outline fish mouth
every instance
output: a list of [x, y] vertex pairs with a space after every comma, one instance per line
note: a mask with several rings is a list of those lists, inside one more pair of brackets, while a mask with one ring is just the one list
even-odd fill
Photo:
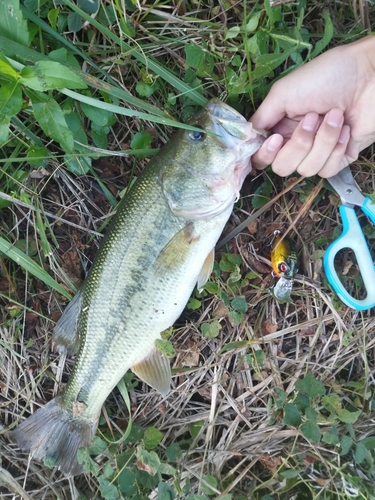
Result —
[[207, 104], [207, 109], [210, 114], [220, 120], [227, 121], [238, 121], [243, 123], [247, 121], [241, 114], [232, 108], [217, 99], [213, 99]]
[[238, 112], [229, 106], [217, 99], [213, 99], [207, 104], [206, 108], [214, 125], [213, 133], [217, 135], [222, 143], [227, 147], [234, 148], [238, 147], [238, 143], [245, 143], [251, 141], [259, 142], [259, 148], [265, 139], [263, 131], [259, 132], [253, 129], [252, 124], [246, 120], [246, 118]]

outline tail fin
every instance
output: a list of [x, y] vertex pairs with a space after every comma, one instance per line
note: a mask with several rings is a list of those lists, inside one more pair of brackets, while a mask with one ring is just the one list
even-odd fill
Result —
[[78, 463], [77, 456], [78, 449], [89, 445], [96, 430], [97, 425], [97, 421], [90, 420], [81, 416], [75, 417], [72, 412], [62, 407], [59, 403], [59, 398], [55, 398], [38, 410], [31, 416], [23, 422], [14, 430], [10, 434], [11, 439], [16, 441], [20, 449], [25, 450], [29, 450], [31, 457], [41, 460], [46, 461], [49, 465], [56, 466], [67, 475], [76, 475], [82, 472], [82, 466]]

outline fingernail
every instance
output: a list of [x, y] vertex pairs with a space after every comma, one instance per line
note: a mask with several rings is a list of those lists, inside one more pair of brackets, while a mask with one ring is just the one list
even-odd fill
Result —
[[267, 140], [265, 145], [267, 150], [270, 152], [275, 152], [279, 150], [282, 145], [283, 141], [283, 137], [280, 135], [277, 134], [273, 135]]
[[317, 113], [310, 113], [306, 114], [302, 121], [302, 129], [306, 131], [311, 132], [315, 130], [318, 124], [319, 116]]
[[344, 125], [341, 130], [340, 135], [338, 139], [338, 143], [341, 144], [345, 143], [347, 140], [350, 134], [350, 128], [348, 125]]
[[331, 109], [327, 114], [325, 118], [326, 123], [332, 127], [337, 128], [342, 126], [343, 120], [343, 114], [342, 110], [338, 109]]

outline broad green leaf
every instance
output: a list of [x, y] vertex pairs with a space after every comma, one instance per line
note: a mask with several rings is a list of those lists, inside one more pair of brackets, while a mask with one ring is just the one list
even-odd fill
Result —
[[160, 443], [164, 436], [159, 430], [154, 427], [148, 427], [145, 432], [144, 437], [144, 443], [146, 448], [148, 449], [152, 449], [154, 448]]
[[138, 81], [136, 85], [136, 90], [139, 95], [143, 97], [148, 98], [157, 90], [159, 89], [159, 86], [156, 81], [155, 83], [151, 84], [142, 81]]
[[131, 147], [133, 150], [142, 149], [146, 149], [151, 143], [153, 139], [153, 136], [149, 133], [145, 131], [141, 131], [136, 133], [131, 141]]
[[268, 178], [266, 178], [266, 180], [255, 190], [254, 195], [252, 198], [252, 204], [253, 208], [258, 209], [265, 205], [270, 199], [270, 195], [271, 193], [273, 188], [272, 184]]
[[277, 396], [274, 397], [275, 404], [277, 409], [279, 409], [283, 408], [287, 398], [287, 393], [283, 390], [280, 388], [275, 388], [275, 393], [276, 391]]
[[375, 436], [369, 436], [365, 438], [360, 441], [365, 445], [367, 450], [375, 449]]
[[299, 473], [299, 471], [292, 469], [287, 469], [281, 472], [280, 473], [281, 476], [287, 479], [290, 479], [298, 477]]
[[337, 418], [341, 421], [345, 423], [355, 423], [358, 419], [362, 412], [360, 410], [352, 412], [348, 410], [344, 409], [340, 409], [337, 413]]
[[264, 1], [264, 5], [266, 12], [271, 24], [271, 27], [274, 23], [275, 19], [275, 11], [272, 5], [270, 0], [266, 0]]
[[161, 474], [172, 475], [170, 476], [175, 475], [176, 471], [176, 468], [166, 463], [161, 463], [159, 467], [158, 472]]
[[84, 469], [86, 472], [90, 472], [96, 477], [98, 476], [99, 472], [99, 466], [90, 456], [87, 447], [83, 447], [78, 449], [77, 453], [77, 457], [78, 463], [82, 464]]
[[80, 7], [86, 12], [92, 14], [96, 13], [98, 10], [100, 5], [100, 1], [98, 0], [78, 0], [77, 2]]
[[334, 414], [338, 414], [337, 413], [341, 408], [342, 410], [342, 405], [341, 398], [336, 394], [330, 394], [323, 397], [322, 398], [322, 403], [325, 408], [330, 412]]
[[248, 305], [246, 300], [245, 297], [235, 297], [231, 302], [231, 307], [238, 312], [242, 313], [246, 313], [248, 309]]
[[90, 455], [94, 455], [95, 456], [100, 454], [104, 452], [106, 449], [108, 445], [105, 441], [98, 436], [94, 436], [91, 443], [89, 447], [89, 451]]
[[20, 4], [19, 0], [2, 0], [0, 3], [0, 33], [9, 40], [14, 41], [28, 47], [30, 41], [27, 21], [24, 18], [20, 9]]
[[314, 378], [310, 371], [303, 379], [298, 380], [295, 386], [296, 390], [297, 390], [305, 394], [310, 398], [314, 398], [318, 396], [323, 396], [326, 392], [324, 385], [319, 381]]
[[350, 436], [344, 435], [341, 440], [340, 444], [341, 446], [341, 450], [340, 455], [342, 456], [347, 454], [350, 450], [353, 444], [353, 440], [349, 437]]
[[160, 482], [158, 485], [158, 500], [173, 500], [175, 499], [175, 495], [173, 489], [168, 484], [164, 482]]
[[232, 26], [232, 27], [228, 29], [225, 36], [225, 40], [234, 38], [238, 36], [241, 30], [239, 26]]
[[219, 292], [219, 286], [217, 283], [211, 282], [206, 282], [203, 286], [202, 288], [211, 294], [218, 294]]
[[56, 30], [56, 24], [60, 10], [59, 8], [49, 9], [47, 16], [50, 23], [53, 29]]
[[316, 43], [314, 48], [310, 55], [311, 60], [324, 50], [324, 48], [328, 45], [332, 38], [334, 33], [334, 29], [332, 21], [328, 13], [323, 11], [323, 15], [325, 24], [323, 37]]
[[12, 65], [8, 60], [2, 51], [0, 51], [0, 75], [6, 78], [2, 78], [2, 80], [6, 79], [7, 80], [18, 81], [20, 77], [19, 75], [19, 71], [15, 69]]
[[[76, 155], [74, 150], [72, 154], [64, 155], [64, 163], [67, 169], [72, 173], [76, 175], [81, 175], [85, 174], [91, 170], [91, 164], [92, 166], [91, 158], [87, 156]], [[79, 151], [78, 146], [76, 151]]]
[[305, 415], [307, 419], [312, 421], [316, 422], [317, 418], [317, 413], [315, 409], [310, 407], [307, 407], [305, 410]]
[[136, 490], [136, 488], [135, 483], [136, 477], [134, 473], [131, 469], [127, 468], [126, 468], [121, 471], [121, 472], [118, 478], [118, 484], [120, 491], [129, 495], [130, 497]]
[[306, 395], [299, 393], [294, 400], [294, 404], [297, 406], [298, 410], [302, 413], [304, 413], [307, 407], [308, 407], [310, 403], [309, 399]]
[[333, 426], [330, 432], [325, 432], [322, 437], [322, 441], [328, 444], [333, 444], [335, 445], [339, 443], [339, 432], [337, 427]]
[[361, 441], [357, 443], [355, 451], [355, 462], [358, 464], [362, 463], [366, 457], [367, 453], [368, 453], [366, 447], [362, 441]]
[[70, 299], [71, 297], [66, 290], [53, 279], [40, 265], [35, 262], [28, 256], [15, 247], [10, 243], [4, 239], [0, 237], [0, 252], [1, 252], [14, 261], [31, 274], [64, 296]]
[[193, 298], [191, 298], [187, 304], [187, 309], [192, 310], [196, 310], [200, 308], [202, 303], [201, 302], [200, 300]]
[[201, 484], [202, 489], [205, 494], [210, 496], [215, 495], [215, 491], [211, 488], [217, 488], [217, 481], [215, 477], [211, 475], [205, 475], [207, 476], [203, 476]]
[[9, 135], [10, 118], [8, 115], [0, 114], [0, 146], [7, 142]]
[[139, 448], [138, 447], [137, 454], [138, 459], [136, 463], [138, 469], [147, 471], [153, 477], [158, 471], [161, 463], [159, 458], [155, 451], [148, 452]]
[[168, 358], [172, 358], [176, 356], [176, 352], [173, 345], [170, 341], [162, 339], [156, 339], [155, 342], [155, 347], [163, 354]]
[[22, 90], [20, 84], [17, 82], [11, 82], [0, 87], [0, 113], [8, 116], [12, 116], [17, 114], [21, 110], [22, 104]]
[[219, 322], [219, 321], [215, 320], [210, 323], [202, 323], [200, 327], [201, 332], [204, 337], [209, 338], [214, 338], [218, 336], [222, 327]]
[[292, 403], [288, 403], [285, 405], [284, 412], [284, 416], [283, 420], [286, 425], [297, 427], [301, 424], [301, 417], [299, 412], [296, 406]]
[[70, 66], [73, 70], [81, 79], [85, 81], [88, 86], [90, 85], [86, 78], [87, 74], [80, 71], [80, 65], [76, 58], [72, 53], [68, 52], [66, 48], [62, 47], [52, 51], [48, 55], [48, 60], [52, 60], [60, 63], [65, 66]]
[[232, 311], [229, 311], [229, 316], [231, 320], [234, 325], [239, 325], [244, 321], [244, 317], [243, 313], [240, 313], [234, 310], [230, 310]]
[[252, 15], [246, 25], [246, 32], [249, 33], [254, 32], [258, 26], [260, 17], [262, 13], [262, 11], [258, 11]]
[[179, 461], [179, 460], [182, 456], [182, 451], [178, 442], [177, 443], [173, 443], [167, 447], [165, 451], [168, 461], [175, 463]]
[[300, 429], [303, 435], [309, 440], [315, 443], [319, 443], [321, 438], [319, 427], [315, 421], [311, 420], [307, 420], [305, 423], [300, 426]]
[[84, 89], [88, 87], [77, 74], [65, 66], [56, 61], [39, 61], [33, 66], [25, 66], [20, 73], [22, 83], [26, 86], [34, 90], [43, 92], [52, 89], [61, 89], [65, 88], [76, 89]]
[[264, 366], [264, 363], [266, 355], [265, 354], [263, 350], [259, 349], [254, 351], [256, 360], [259, 366], [262, 367]]
[[34, 93], [30, 96], [35, 117], [45, 134], [49, 137], [58, 142], [64, 151], [68, 153], [72, 152], [74, 144], [74, 139], [73, 134], [69, 129], [66, 122], [64, 114], [58, 103], [52, 98], [45, 98], [37, 97]]
[[105, 500], [116, 500], [120, 498], [120, 496], [117, 487], [113, 484], [107, 479], [106, 480], [103, 476], [99, 476], [100, 490], [102, 497]]
[[97, 147], [106, 150], [108, 149], [108, 135], [110, 131], [110, 127], [107, 126], [101, 127], [92, 122], [91, 125], [91, 135], [92, 139]]
[[255, 67], [252, 76], [253, 81], [269, 75], [289, 57], [296, 49], [296, 46], [290, 49], [278, 54], [262, 54], [257, 58]]
[[113, 115], [110, 111], [93, 106], [88, 104], [84, 102], [81, 102], [81, 108], [86, 117], [96, 124], [101, 127], [107, 126], [112, 119]]
[[202, 70], [204, 65], [205, 53], [201, 47], [195, 44], [186, 44], [184, 48], [186, 56], [186, 62], [187, 66], [194, 68], [198, 70]]
[[202, 420], [198, 420], [200, 421], [193, 422], [190, 426], [190, 432], [192, 437], [195, 438], [198, 436], [201, 430], [204, 425], [204, 421]]
[[70, 12], [67, 19], [68, 21], [68, 27], [69, 31], [77, 32], [81, 30], [83, 24], [81, 16], [75, 12]]

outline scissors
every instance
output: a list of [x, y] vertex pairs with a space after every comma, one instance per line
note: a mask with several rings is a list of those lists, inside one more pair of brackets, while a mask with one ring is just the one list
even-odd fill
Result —
[[[339, 209], [343, 224], [343, 231], [339, 238], [332, 243], [327, 249], [324, 256], [324, 264], [325, 270], [328, 280], [339, 297], [346, 305], [357, 310], [367, 310], [375, 305], [375, 266], [360, 224], [353, 206], [359, 206], [363, 213], [368, 216], [372, 223], [375, 223], [375, 205], [368, 197], [364, 197], [356, 185], [349, 166], [331, 178], [327, 179], [331, 185], [340, 196], [342, 204]], [[367, 293], [366, 298], [360, 300], [350, 295], [343, 285], [335, 269], [334, 260], [338, 252], [345, 248], [351, 249], [354, 252], [362, 277]]]

